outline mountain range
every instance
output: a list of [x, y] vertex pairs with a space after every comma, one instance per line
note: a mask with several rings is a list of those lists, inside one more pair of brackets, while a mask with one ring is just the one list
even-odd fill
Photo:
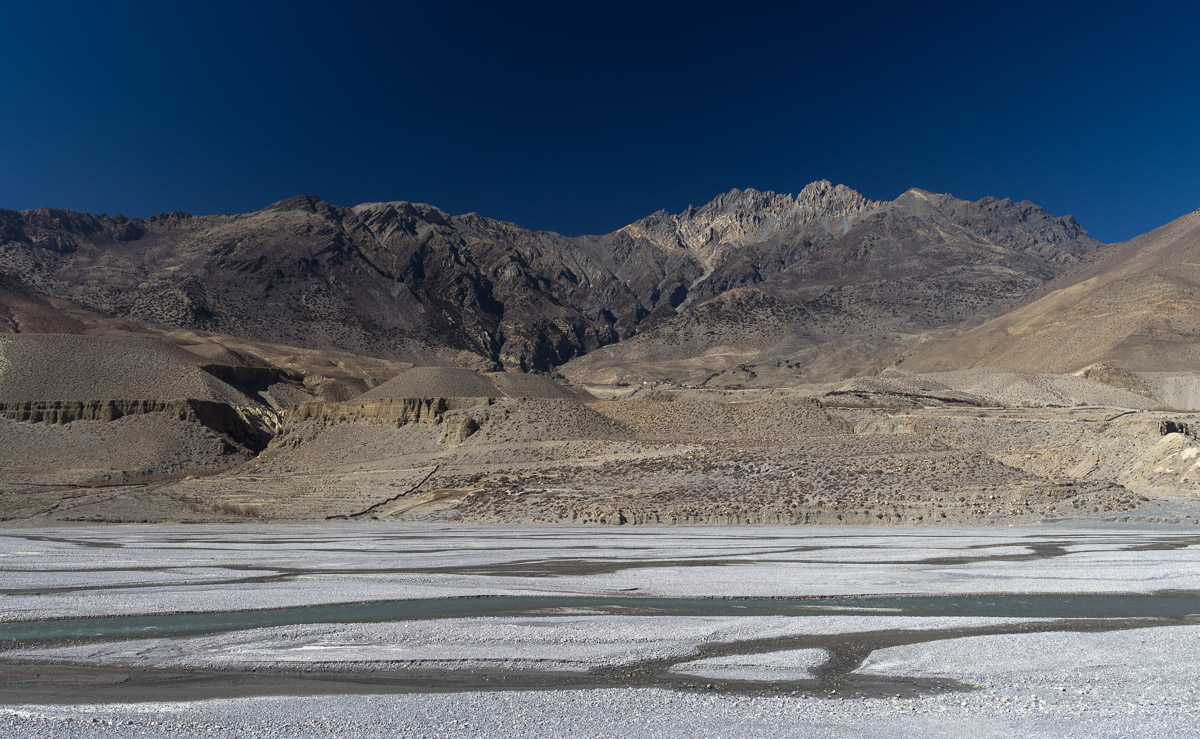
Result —
[[884, 202], [822, 180], [793, 195], [736, 189], [678, 213], [660, 211], [608, 234], [570, 237], [405, 201], [344, 207], [302, 195], [247, 214], [195, 216], [177, 212], [139, 219], [56, 210], [0, 211], [0, 450], [0, 522], [362, 518], [600, 523], [1016, 523], [1075, 516], [1158, 516], [1200, 496], [1200, 299], [1200, 210], [1124, 244], [1101, 245], [1073, 220], [1027, 202], [988, 198], [972, 202], [915, 188]]
[[[342, 207], [305, 194], [241, 215], [194, 216], [176, 211], [141, 220], [50, 209], [0, 212], [0, 329], [12, 332], [98, 333], [182, 330], [248, 342], [422, 364], [454, 364], [481, 369], [557, 371], [579, 381], [622, 382], [658, 379], [715, 386], [762, 382], [807, 382], [843, 378], [905, 363], [936, 368], [1006, 356], [1005, 315], [1065, 279], [1080, 281], [1139, 262], [1131, 255], [1156, 234], [1122, 247], [1103, 247], [1069, 216], [1053, 216], [1035, 204], [988, 197], [974, 202], [912, 188], [892, 201], [871, 201], [848, 187], [820, 180], [791, 195], [735, 189], [680, 213], [661, 211], [605, 235], [566, 237], [472, 214], [451, 215], [430, 205], [395, 201]], [[1191, 290], [1164, 274], [1131, 291]]]

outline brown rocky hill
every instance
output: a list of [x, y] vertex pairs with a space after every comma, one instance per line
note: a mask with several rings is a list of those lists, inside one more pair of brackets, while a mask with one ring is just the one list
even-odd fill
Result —
[[767, 384], [825, 381], [870, 372], [893, 362], [930, 331], [977, 322], [1003, 312], [1071, 266], [1095, 253], [1100, 245], [1069, 217], [1058, 219], [1032, 203], [988, 198], [974, 202], [912, 189], [889, 203], [840, 199], [842, 219], [799, 220], [727, 254], [706, 279], [693, 286], [693, 298], [711, 297], [629, 340], [592, 353], [565, 366], [564, 374], [581, 381], [671, 380], [706, 385]]
[[[483, 369], [550, 369], [604, 346], [661, 328], [667, 347], [688, 321], [700, 322], [702, 336], [690, 338], [687, 359], [726, 345], [728, 335], [762, 335], [750, 349], [805, 348], [837, 340], [843, 349], [872, 356], [911, 333], [994, 316], [1099, 246], [1071, 218], [1055, 218], [1033, 204], [990, 199], [974, 203], [913, 190], [890, 202], [870, 201], [846, 187], [818, 181], [794, 196], [738, 189], [679, 214], [658, 213], [610, 234], [569, 238], [469, 214], [455, 217], [428, 205], [399, 202], [340, 207], [303, 195], [248, 214], [204, 216], [170, 213], [142, 220], [52, 210], [0, 211], [0, 315], [9, 331], [78, 331], [96, 316], [306, 349], [331, 350], [419, 364], [458, 364]], [[70, 306], [62, 321], [45, 311], [22, 327], [13, 315], [38, 303]], [[764, 325], [776, 312], [792, 317], [784, 332]], [[760, 318], [746, 301], [774, 306]], [[716, 299], [709, 314], [692, 312]], [[625, 362], [617, 351], [605, 361]]]
[[616, 338], [613, 315], [589, 309], [587, 272], [616, 286], [615, 278], [602, 276], [603, 269], [562, 246], [562, 236], [539, 234], [471, 215], [454, 218], [432, 207], [405, 203], [369, 204], [349, 209], [303, 195], [253, 213], [228, 216], [190, 216], [179, 212], [137, 221], [50, 210], [0, 214], [0, 271], [19, 286], [112, 316], [304, 347], [341, 350], [426, 363], [504, 364], [541, 366]]
[[1002, 366], [1032, 372], [1074, 372], [1101, 361], [1132, 371], [1155, 372], [1194, 371], [1200, 364], [1200, 209], [1128, 242], [1108, 247], [1093, 261], [1070, 271], [1049, 285], [1044, 295], [982, 325], [920, 348], [900, 366], [914, 372], [977, 366]]
[[40, 294], [11, 280], [0, 278], [0, 340], [7, 334], [30, 336], [50, 334], [133, 339], [154, 339], [187, 351], [206, 365], [266, 367], [302, 379], [312, 394], [329, 399], [342, 400], [355, 396], [395, 376], [412, 364], [338, 350], [305, 348], [161, 324], [114, 317], [69, 301]]

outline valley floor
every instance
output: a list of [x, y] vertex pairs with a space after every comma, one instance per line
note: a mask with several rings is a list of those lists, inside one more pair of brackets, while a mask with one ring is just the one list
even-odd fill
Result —
[[1180, 525], [1046, 525], [1025, 528], [799, 527], [637, 527], [491, 526], [363, 521], [313, 524], [155, 525], [18, 529], [0, 533], [0, 734], [7, 736], [647, 736], [1199, 736], [1200, 694], [1194, 671], [1200, 652], [1200, 531]]
[[[0, 461], [0, 525], [21, 527], [104, 522], [212, 522], [246, 520], [382, 519], [456, 523], [928, 525], [1029, 525], [1044, 521], [1103, 517], [1111, 522], [1189, 520], [1162, 510], [1200, 503], [1199, 417], [1192, 413], [1107, 407], [1031, 408], [822, 406], [811, 398], [789, 391], [689, 392], [648, 394], [631, 400], [489, 399], [373, 400], [311, 406], [292, 413], [269, 447], [253, 458], [221, 470], [219, 456], [205, 462], [215, 468], [160, 472], [132, 479], [112, 470], [142, 447], [115, 433], [162, 433], [161, 447], [203, 446], [201, 439], [163, 434], [161, 413], [124, 418], [117, 422], [78, 421], [58, 426], [0, 420], [0, 439], [23, 451]], [[94, 461], [79, 461], [80, 439], [92, 442]]]

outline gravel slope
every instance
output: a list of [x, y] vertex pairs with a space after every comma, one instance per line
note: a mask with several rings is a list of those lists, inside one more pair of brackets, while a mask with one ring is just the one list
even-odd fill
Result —
[[22, 334], [0, 337], [0, 403], [30, 401], [76, 401], [110, 399], [158, 399], [165, 400], [185, 398], [223, 402], [235, 405], [253, 405], [252, 401], [239, 391], [200, 369], [196, 356], [164, 342], [148, 339], [42, 334]]
[[490, 397], [502, 397], [503, 393], [489, 380], [481, 375], [470, 370], [453, 367], [424, 366], [411, 369], [403, 372], [394, 378], [372, 389], [361, 396], [362, 399], [403, 398]]

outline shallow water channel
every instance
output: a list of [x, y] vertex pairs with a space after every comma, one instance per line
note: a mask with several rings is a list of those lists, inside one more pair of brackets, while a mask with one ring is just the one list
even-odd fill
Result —
[[503, 616], [507, 617], [599, 614], [677, 617], [690, 616], [723, 616], [890, 615], [900, 616], [1068, 619], [1181, 619], [1200, 614], [1200, 593], [1167, 591], [1154, 593], [1015, 594], [978, 594], [935, 596], [898, 596], [839, 598], [763, 599], [676, 598], [623, 596], [515, 596], [393, 600], [249, 610], [40, 620], [0, 623], [0, 641], [37, 641], [187, 636], [288, 625]]
[[[1055, 594], [1014, 594], [778, 599], [706, 599], [702, 598], [535, 596], [398, 600], [239, 611], [42, 620], [0, 623], [0, 644], [10, 647], [209, 634], [266, 627], [326, 623], [373, 622], [474, 617], [566, 617], [579, 615], [688, 617], [703, 616], [813, 616], [846, 615], [1021, 618], [1029, 621], [940, 629], [885, 628], [841, 634], [801, 634], [698, 645], [691, 654], [573, 672], [532, 669], [404, 669], [388, 672], [319, 671], [315, 672], [141, 669], [106, 666], [9, 663], [9, 679], [0, 681], [0, 702], [60, 702], [181, 700], [256, 695], [376, 693], [443, 691], [573, 689], [648, 686], [687, 690], [718, 690], [742, 693], [819, 693], [834, 697], [905, 695], [972, 689], [953, 680], [866, 675], [855, 672], [873, 651], [889, 647], [965, 637], [1052, 631], [1097, 632], [1200, 623], [1200, 592], [1169, 591], [1152, 593]], [[706, 681], [674, 670], [693, 659], [758, 654], [799, 649], [822, 649], [829, 656], [807, 679]]]

